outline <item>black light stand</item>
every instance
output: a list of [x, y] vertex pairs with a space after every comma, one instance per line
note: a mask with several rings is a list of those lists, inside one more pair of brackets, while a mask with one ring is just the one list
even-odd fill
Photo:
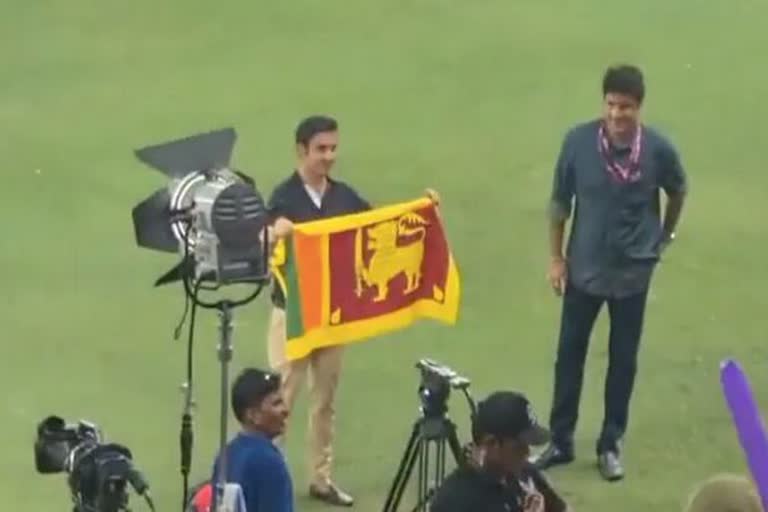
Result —
[[[196, 283], [195, 291], [191, 296], [193, 307], [200, 306], [209, 309], [217, 309], [219, 318], [219, 331], [218, 358], [220, 365], [220, 376], [219, 459], [217, 475], [217, 481], [213, 482], [212, 505], [211, 511], [216, 512], [226, 484], [227, 472], [227, 461], [226, 450], [228, 435], [229, 364], [232, 359], [233, 350], [232, 341], [232, 313], [235, 308], [242, 306], [254, 300], [262, 290], [264, 283], [258, 283], [256, 290], [246, 298], [238, 301], [224, 300], [212, 303], [207, 303], [199, 300], [197, 296], [197, 289], [200, 283]], [[181, 444], [182, 448], [182, 471], [185, 475], [184, 507], [187, 506], [187, 482], [186, 477], [191, 459], [192, 436], [191, 427], [191, 383], [188, 383], [185, 390], [185, 408], [182, 420]]]
[[183, 502], [182, 512], [186, 512], [188, 501], [188, 475], [191, 464], [192, 436], [191, 410], [193, 406], [192, 395], [192, 362], [191, 358], [196, 308], [200, 306], [206, 309], [216, 309], [219, 317], [219, 342], [217, 350], [220, 367], [220, 416], [219, 459], [216, 483], [212, 482], [213, 487], [211, 512], [217, 512], [225, 490], [227, 474], [227, 460], [226, 449], [228, 436], [229, 368], [233, 353], [232, 338], [232, 311], [253, 301], [261, 292], [265, 284], [269, 282], [268, 260], [270, 241], [268, 229], [263, 230], [263, 260], [265, 267], [264, 274], [250, 281], [257, 286], [251, 294], [240, 300], [225, 299], [214, 302], [206, 302], [199, 299], [199, 289], [218, 290], [219, 284], [204, 287], [202, 278], [192, 284], [194, 273], [189, 255], [189, 243], [185, 240], [185, 253], [181, 265], [181, 274], [187, 300], [191, 300], [192, 304], [190, 320], [190, 331], [188, 361], [188, 381], [185, 387], [185, 402], [181, 432], [181, 450], [182, 472], [184, 479]]

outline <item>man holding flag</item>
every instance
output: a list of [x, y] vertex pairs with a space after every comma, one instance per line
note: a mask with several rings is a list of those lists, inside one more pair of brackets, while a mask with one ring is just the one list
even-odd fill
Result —
[[[287, 326], [285, 282], [280, 276], [271, 296], [273, 304], [268, 336], [268, 356], [270, 366], [282, 374], [284, 398], [290, 411], [305, 375], [309, 371], [310, 412], [309, 425], [310, 448], [309, 457], [310, 485], [309, 490], [310, 496], [332, 505], [351, 506], [354, 502], [352, 497], [338, 487], [331, 478], [332, 447], [334, 431], [334, 401], [340, 373], [343, 347], [339, 344], [326, 344], [298, 357], [288, 357], [286, 350]], [[358, 213], [372, 209], [370, 203], [360, 196], [356, 190], [344, 182], [330, 178], [330, 171], [335, 163], [339, 138], [337, 120], [324, 116], [311, 116], [301, 121], [296, 130], [295, 139], [298, 162], [297, 169], [274, 189], [269, 201], [269, 207], [276, 237], [286, 240], [293, 232], [293, 225]], [[428, 191], [431, 200], [438, 203], [435, 192]]]

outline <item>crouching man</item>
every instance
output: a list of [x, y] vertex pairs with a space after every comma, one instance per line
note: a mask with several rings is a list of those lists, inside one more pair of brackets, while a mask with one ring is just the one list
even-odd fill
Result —
[[543, 445], [550, 441], [550, 432], [539, 424], [526, 397], [516, 392], [501, 391], [494, 393], [478, 404], [477, 412], [472, 421], [473, 446], [468, 464], [458, 468], [448, 476], [432, 500], [431, 512], [565, 512], [569, 509], [561, 497], [553, 490], [544, 477], [528, 460], [531, 446]]

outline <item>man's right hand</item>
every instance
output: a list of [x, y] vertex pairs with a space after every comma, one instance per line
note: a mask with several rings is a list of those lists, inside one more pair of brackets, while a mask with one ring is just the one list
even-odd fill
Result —
[[274, 235], [277, 239], [281, 239], [286, 238], [292, 234], [293, 230], [293, 223], [285, 217], [279, 217], [275, 222], [273, 227], [274, 231]]
[[425, 191], [425, 195], [436, 205], [440, 205], [440, 196], [438, 192], [433, 189], [429, 188], [428, 187]]
[[520, 485], [525, 494], [523, 502], [523, 512], [546, 512], [546, 503], [542, 494], [536, 489], [535, 485], [531, 482], [526, 483], [521, 481]]
[[547, 277], [556, 295], [560, 296], [564, 293], [565, 289], [567, 274], [565, 258], [557, 257], [551, 260]]
[[545, 502], [543, 498], [540, 494], [536, 494], [538, 495], [528, 496], [523, 505], [523, 512], [546, 512], [546, 506]]

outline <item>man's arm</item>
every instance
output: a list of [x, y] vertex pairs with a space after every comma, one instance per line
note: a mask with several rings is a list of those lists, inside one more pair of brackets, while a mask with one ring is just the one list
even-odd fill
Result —
[[287, 202], [286, 192], [283, 186], [278, 185], [272, 192], [266, 204], [270, 225], [278, 218], [287, 216]]
[[677, 151], [674, 146], [668, 143], [663, 149], [662, 154], [662, 164], [660, 178], [660, 186], [665, 192], [667, 198], [662, 227], [663, 237], [662, 244], [667, 245], [672, 239], [681, 216], [688, 188], [688, 180]]
[[544, 502], [544, 512], [567, 512], [571, 509], [564, 500], [553, 488], [543, 473], [534, 467], [531, 466], [529, 469], [535, 488], [543, 496]]
[[563, 142], [555, 169], [549, 208], [549, 242], [550, 262], [548, 276], [551, 285], [556, 293], [560, 296], [564, 291], [566, 278], [566, 266], [563, 247], [566, 221], [570, 217], [575, 188], [574, 175], [570, 155], [570, 134]]
[[663, 232], [666, 236], [670, 236], [674, 233], [682, 212], [685, 198], [685, 193], [676, 193], [668, 195], [663, 222]]
[[287, 217], [288, 213], [287, 209], [288, 201], [285, 190], [279, 185], [272, 193], [267, 203], [268, 223], [267, 227], [269, 240], [274, 244], [277, 240], [289, 237], [293, 230], [293, 223]]
[[367, 211], [373, 209], [373, 205], [365, 198], [354, 188], [348, 185], [347, 187], [351, 197], [353, 210], [357, 212]]
[[566, 222], [566, 218], [560, 218], [552, 217], [550, 220], [549, 239], [550, 243], [550, 256], [551, 260], [564, 260], [564, 254], [563, 245]]
[[550, 261], [548, 273], [548, 278], [553, 289], [557, 295], [562, 295], [565, 289], [567, 277], [566, 261], [563, 255], [563, 243], [565, 228], [565, 219], [552, 219], [550, 222], [549, 236], [550, 240]]

